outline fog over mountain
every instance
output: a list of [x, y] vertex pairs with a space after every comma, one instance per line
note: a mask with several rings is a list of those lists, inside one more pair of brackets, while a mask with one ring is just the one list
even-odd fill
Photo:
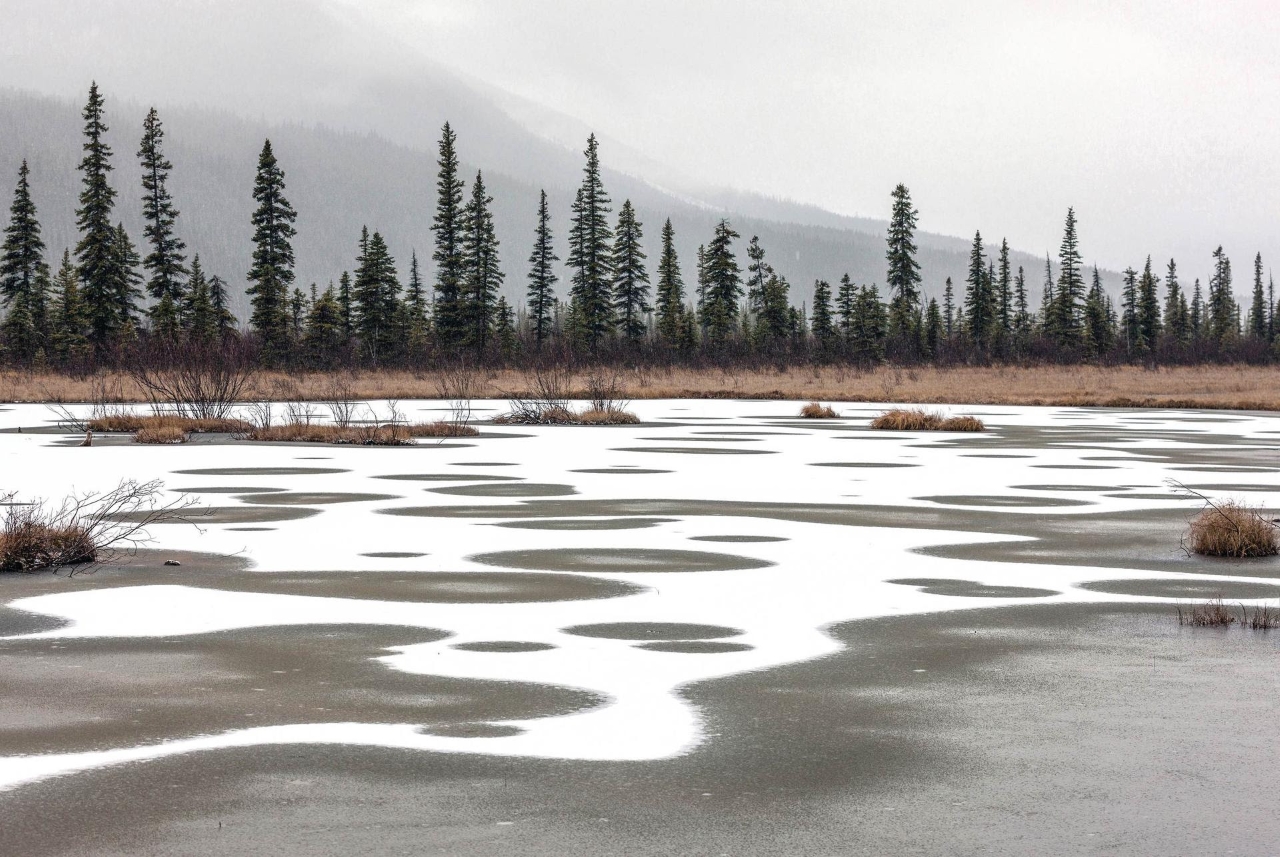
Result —
[[[596, 129], [615, 210], [628, 197], [637, 206], [653, 267], [662, 219], [672, 218], [687, 282], [692, 282], [695, 251], [720, 217], [728, 217], [744, 239], [758, 234], [775, 266], [792, 282], [794, 301], [808, 300], [815, 277], [835, 282], [845, 271], [862, 283], [884, 281], [883, 220], [836, 214], [817, 205], [719, 186], [658, 160], [597, 127], [591, 115], [571, 115], [436, 61], [417, 46], [409, 28], [395, 37], [398, 3], [351, 4], [289, 0], [194, 0], [169, 4], [152, 0], [16, 0], [5, 5], [6, 27], [0, 31], [0, 81], [11, 88], [0, 96], [0, 179], [9, 184], [22, 157], [31, 160], [35, 198], [52, 251], [72, 243], [80, 139], [78, 114], [90, 81], [96, 79], [106, 96], [122, 220], [140, 238], [136, 152], [145, 107], [155, 104], [164, 119], [181, 235], [212, 270], [241, 285], [248, 266], [252, 175], [263, 137], [270, 136], [287, 175], [288, 193], [298, 211], [298, 283], [325, 283], [352, 266], [361, 225], [385, 235], [403, 273], [414, 248], [428, 269], [436, 142], [445, 119], [454, 124], [468, 180], [481, 168], [493, 196], [508, 296], [521, 296], [539, 188], [549, 192], [560, 253], [563, 258], [570, 202], [580, 176], [586, 134]], [[962, 291], [972, 231], [955, 237], [919, 233], [925, 293], [938, 296], [948, 275]], [[1056, 236], [1047, 247], [1016, 247], [1015, 265], [1025, 265], [1031, 293], [1038, 297], [1046, 250], [1056, 254]], [[1199, 256], [1178, 259], [1187, 282], [1208, 268], [1208, 245]], [[1241, 278], [1256, 247], [1229, 247]], [[1089, 214], [1081, 211], [1086, 263], [1091, 262]], [[1004, 221], [1018, 224], [1020, 202], [1011, 198]], [[890, 182], [879, 190], [879, 210], [888, 213]], [[416, 6], [420, 15], [436, 7], [445, 15], [454, 6], [445, 3]], [[977, 222], [988, 242], [999, 242], [1002, 233]], [[925, 230], [933, 220], [930, 209], [916, 196]], [[912, 187], [910, 159], [904, 156], [900, 179]], [[1139, 246], [1124, 262], [1140, 266], [1146, 251]], [[1067, 201], [1048, 232], [1057, 236]], [[859, 170], [855, 152], [842, 169]], [[921, 140], [921, 147], [946, 145], [944, 140]], [[1119, 278], [1106, 272], [1107, 285], [1114, 291]]]

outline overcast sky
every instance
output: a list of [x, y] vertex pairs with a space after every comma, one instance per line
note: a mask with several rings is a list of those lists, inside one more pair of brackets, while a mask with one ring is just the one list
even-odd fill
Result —
[[1114, 268], [1139, 263], [1145, 254], [1205, 257], [1221, 241], [1243, 269], [1254, 251], [1275, 248], [1280, 202], [1280, 3], [1256, 2], [889, 2], [698, 0], [500, 2], [489, 0], [334, 0], [357, 14], [378, 22], [424, 52], [486, 81], [576, 117], [701, 180], [812, 202], [841, 213], [885, 216], [889, 189], [899, 180], [910, 185], [926, 229], [965, 236], [977, 228], [1032, 252], [1057, 247], [1066, 207], [1077, 207], [1086, 257]]
[[[339, 16], [349, 37], [321, 48], [353, 76], [405, 68], [406, 57], [424, 56], [572, 117], [707, 185], [734, 187], [816, 204], [840, 213], [885, 217], [893, 184], [907, 183], [929, 231], [970, 237], [974, 229], [1033, 253], [1057, 249], [1066, 207], [1076, 206], [1085, 260], [1116, 269], [1174, 255], [1191, 273], [1206, 270], [1213, 247], [1224, 243], [1242, 279], [1256, 250], [1280, 260], [1277, 232], [1280, 138], [1280, 4], [1269, 2], [887, 2], [701, 0], [269, 0], [233, 6], [204, 0], [6, 0], [0, 9], [0, 74], [6, 85], [82, 93], [86, 76], [105, 76], [132, 98], [203, 99], [222, 85], [220, 106], [253, 105], [255, 90], [300, 85], [286, 75], [264, 75], [245, 52], [288, 55], [306, 46], [319, 12]], [[256, 39], [223, 45], [227, 31], [259, 27], [275, 13], [297, 23], [293, 40], [268, 27]], [[173, 30], [151, 30], [141, 18], [145, 14], [192, 18], [191, 32], [165, 54]], [[226, 71], [193, 73], [193, 40]], [[240, 67], [255, 69], [249, 85], [234, 76]], [[142, 50], [148, 67], [132, 68]]]

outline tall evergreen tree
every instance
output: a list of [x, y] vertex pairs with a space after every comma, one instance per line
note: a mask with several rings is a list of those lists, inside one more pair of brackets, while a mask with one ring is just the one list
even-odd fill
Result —
[[339, 288], [337, 296], [344, 342], [349, 342], [355, 333], [355, 312], [350, 273], [344, 270], [339, 279]]
[[225, 338], [235, 333], [237, 321], [229, 306], [229, 294], [226, 282], [219, 275], [214, 275], [209, 278], [210, 299], [213, 309], [215, 322], [221, 339]]
[[1199, 277], [1194, 282], [1190, 319], [1193, 339], [1198, 341], [1206, 336], [1206, 311]]
[[540, 197], [534, 247], [528, 261], [530, 265], [527, 295], [529, 321], [536, 345], [540, 348], [552, 333], [552, 311], [555, 304], [554, 288], [558, 278], [554, 270], [554, 263], [560, 259], [554, 252], [547, 195], [544, 189]]
[[610, 245], [612, 236], [608, 220], [610, 201], [602, 184], [596, 137], [592, 133], [588, 141], [583, 181], [574, 204], [570, 235], [570, 252], [566, 263], [574, 270], [570, 292], [581, 338], [586, 346], [594, 351], [605, 336], [612, 331], [614, 324], [612, 292], [612, 255]]
[[61, 265], [54, 279], [50, 325], [53, 357], [61, 364], [82, 362], [90, 356], [87, 319], [84, 305], [80, 295], [79, 275], [69, 250], [64, 251]]
[[1010, 257], [1010, 250], [1007, 239], [1002, 239], [998, 264], [998, 277], [995, 296], [997, 307], [997, 326], [1002, 347], [1007, 342], [1013, 331], [1014, 299], [1012, 288], [1012, 277]]
[[362, 231], [352, 294], [355, 332], [359, 340], [362, 353], [376, 364], [388, 357], [398, 344], [394, 338], [394, 319], [398, 301], [399, 284], [393, 259], [382, 236], [376, 231], [370, 235], [366, 226]]
[[966, 328], [976, 348], [983, 354], [989, 352], [995, 328], [995, 304], [991, 291], [991, 284], [984, 258], [982, 237], [980, 231], [975, 233], [975, 238], [971, 247], [965, 305]]
[[1015, 315], [1015, 330], [1019, 348], [1025, 347], [1025, 341], [1030, 334], [1031, 323], [1025, 274], [1023, 267], [1019, 266], [1014, 282], [1014, 296], [1016, 310]]
[[1260, 252], [1255, 256], [1254, 269], [1254, 283], [1251, 308], [1249, 315], [1249, 332], [1252, 337], [1260, 340], [1269, 341], [1268, 332], [1268, 303], [1264, 289], [1262, 275], [1263, 271], [1262, 258]]
[[112, 221], [115, 193], [109, 182], [112, 151], [103, 138], [108, 129], [104, 119], [104, 102], [94, 81], [83, 114], [84, 122], [84, 156], [79, 165], [82, 181], [77, 220], [80, 237], [75, 249], [89, 319], [91, 343], [101, 351], [115, 343], [127, 321], [119, 315], [117, 288], [121, 276], [117, 268], [117, 235]]
[[928, 356], [933, 357], [938, 356], [943, 337], [943, 316], [936, 299], [930, 298], [925, 314], [924, 327], [925, 334], [924, 338]]
[[[407, 340], [405, 344], [411, 352], [416, 354], [425, 346], [429, 321], [428, 317], [426, 293], [415, 251], [411, 251], [409, 278], [404, 301], [404, 309], [407, 319]], [[337, 308], [336, 295], [333, 307]], [[330, 282], [330, 293], [333, 288]]]
[[1091, 355], [1096, 358], [1105, 356], [1112, 348], [1113, 340], [1106, 295], [1103, 288], [1099, 271], [1095, 264], [1093, 271], [1092, 285], [1085, 299], [1084, 310], [1084, 331], [1085, 343]]
[[1049, 308], [1049, 315], [1046, 319], [1047, 330], [1060, 346], [1068, 348], [1078, 347], [1081, 342], [1081, 317], [1085, 292], [1081, 255], [1078, 250], [1078, 242], [1074, 209], [1069, 208], [1059, 253], [1059, 272], [1054, 301]]
[[431, 228], [434, 234], [435, 247], [432, 258], [436, 266], [434, 325], [441, 345], [448, 349], [461, 343], [466, 333], [461, 294], [463, 286], [464, 196], [464, 183], [459, 176], [459, 162], [455, 147], [456, 137], [447, 121], [443, 127], [438, 152], [437, 205]]
[[685, 293], [677, 254], [674, 245], [674, 231], [669, 217], [664, 224], [661, 237], [662, 249], [657, 270], [656, 299], [657, 331], [660, 339], [671, 346], [677, 344], [682, 337]]
[[331, 284], [311, 306], [306, 323], [303, 343], [310, 360], [322, 366], [331, 366], [347, 339], [343, 326], [340, 308], [333, 286]]
[[24, 158], [20, 167], [0, 258], [0, 303], [7, 311], [2, 327], [7, 350], [10, 355], [25, 363], [32, 361], [43, 344], [43, 336], [47, 329], [45, 321], [44, 291], [48, 268], [44, 258], [45, 250], [36, 208], [30, 193], [28, 164]]
[[175, 233], [175, 224], [178, 214], [168, 189], [168, 179], [172, 166], [163, 153], [164, 130], [154, 106], [144, 121], [142, 140], [138, 154], [142, 169], [144, 235], [151, 249], [142, 263], [150, 274], [146, 290], [157, 302], [152, 311], [153, 325], [166, 329], [178, 327], [177, 315], [185, 295], [187, 271], [183, 251], [186, 245]]
[[758, 236], [753, 236], [748, 243], [747, 254], [749, 262], [747, 270], [746, 287], [748, 313], [758, 318], [763, 312], [764, 287], [772, 268], [765, 260], [765, 251], [760, 242]]
[[703, 312], [703, 324], [708, 340], [713, 344], [721, 344], [728, 339], [735, 327], [743, 290], [738, 262], [732, 246], [733, 240], [741, 236], [732, 229], [727, 220], [722, 219], [716, 227], [711, 242], [707, 246], [703, 262], [705, 281]]
[[1209, 283], [1209, 293], [1207, 309], [1207, 324], [1209, 337], [1220, 346], [1234, 339], [1238, 331], [1238, 309], [1233, 293], [1231, 263], [1220, 245], [1214, 252], [1214, 274]]
[[1121, 330], [1126, 349], [1131, 354], [1140, 354], [1146, 351], [1149, 344], [1144, 340], [1140, 314], [1141, 297], [1138, 285], [1138, 272], [1130, 267], [1123, 272], [1124, 283], [1122, 295], [1122, 307]]
[[123, 223], [118, 223], [115, 232], [114, 253], [115, 257], [114, 264], [115, 277], [111, 292], [116, 317], [121, 320], [121, 327], [118, 335], [121, 342], [128, 342], [136, 336], [136, 320], [138, 312], [138, 302], [143, 296], [143, 276], [140, 270], [141, 258]]
[[885, 357], [885, 341], [888, 329], [888, 315], [886, 307], [881, 301], [876, 286], [872, 284], [860, 288], [856, 316], [856, 329], [852, 346], [852, 356], [861, 363], [877, 363]]
[[914, 238], [918, 214], [912, 204], [909, 191], [904, 184], [898, 184], [892, 193], [893, 204], [887, 234], [887, 251], [886, 256], [888, 271], [886, 281], [890, 299], [889, 320], [889, 338], [910, 353], [917, 339], [914, 323], [920, 304], [919, 286], [921, 279], [916, 255], [917, 249]]
[[187, 335], [190, 340], [201, 345], [210, 345], [218, 341], [221, 334], [218, 321], [218, 315], [212, 299], [209, 283], [205, 276], [198, 253], [191, 260], [183, 313]]
[[854, 327], [854, 320], [858, 291], [847, 272], [841, 279], [835, 303], [840, 333], [846, 347], [851, 343]]
[[650, 284], [644, 261], [647, 257], [641, 246], [642, 235], [642, 225], [636, 218], [634, 209], [629, 199], [624, 202], [619, 214], [612, 255], [614, 310], [620, 330], [626, 338], [634, 341], [643, 336], [647, 328], [645, 316], [653, 310], [649, 302]]
[[497, 346], [500, 356], [504, 359], [508, 359], [514, 354], [516, 347], [515, 319], [513, 311], [504, 296], [499, 295], [493, 309], [493, 339]]
[[810, 321], [811, 331], [820, 353], [829, 357], [834, 353], [837, 336], [836, 328], [833, 317], [831, 287], [826, 280], [816, 280], [814, 286], [813, 309]]
[[1159, 278], [1153, 274], [1150, 257], [1148, 255], [1138, 285], [1139, 295], [1138, 320], [1141, 328], [1142, 340], [1148, 349], [1154, 349], [1158, 341], [1161, 329], [1160, 307], [1158, 297], [1158, 288]]
[[463, 317], [465, 324], [465, 343], [482, 352], [487, 348], [494, 321], [494, 309], [504, 277], [501, 270], [498, 250], [499, 244], [490, 207], [493, 201], [487, 194], [481, 173], [477, 172], [472, 188], [471, 198], [464, 212], [463, 269]]
[[260, 335], [267, 360], [279, 360], [287, 353], [289, 346], [289, 316], [288, 305], [289, 289], [294, 280], [294, 255], [291, 240], [296, 234], [296, 213], [285, 196], [284, 171], [279, 167], [269, 139], [264, 142], [259, 158], [253, 194], [257, 207], [252, 217], [254, 227], [252, 265], [248, 273], [250, 284], [246, 292], [250, 297], [252, 309], [249, 325]]

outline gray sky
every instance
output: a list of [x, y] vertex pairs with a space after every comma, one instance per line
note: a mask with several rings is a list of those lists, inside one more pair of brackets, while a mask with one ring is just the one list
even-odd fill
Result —
[[1242, 273], [1256, 250], [1280, 252], [1276, 234], [1280, 180], [1280, 6], [1272, 2], [886, 2], [690, 0], [496, 2], [488, 0], [334, 0], [352, 13], [373, 20], [433, 57], [510, 91], [577, 117], [700, 180], [811, 202], [841, 213], [885, 216], [889, 189], [900, 180], [911, 186], [925, 228], [949, 234], [999, 236], [1028, 251], [1056, 249], [1067, 205], [1076, 206], [1086, 258], [1116, 268], [1177, 254], [1188, 268], [1202, 270], [1215, 244], [1224, 243]]
[[[1280, 257], [1276, 232], [1280, 183], [1280, 5], [1269, 2], [889, 2], [704, 0], [132, 0], [6, 0], [0, 18], [0, 84], [82, 97], [88, 77], [99, 77], [109, 94], [149, 101], [207, 104], [259, 115], [278, 115], [292, 88], [320, 114], [354, 96], [359, 79], [419, 74], [412, 64], [426, 57], [569, 116], [707, 186], [728, 186], [820, 205], [838, 213], [885, 217], [893, 184], [908, 183], [928, 231], [971, 237], [974, 229], [1033, 253], [1057, 249], [1066, 207], [1076, 206], [1085, 261], [1116, 269], [1176, 255], [1186, 276], [1204, 275], [1213, 246], [1224, 244], [1242, 281], [1257, 250], [1268, 263]], [[312, 86], [318, 55], [330, 77]], [[339, 16], [343, 26], [325, 28], [320, 11]]]

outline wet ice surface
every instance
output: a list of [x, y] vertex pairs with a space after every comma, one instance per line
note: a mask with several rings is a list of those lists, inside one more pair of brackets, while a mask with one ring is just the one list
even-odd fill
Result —
[[[68, 585], [25, 597], [26, 579], [0, 579], [8, 633], [24, 640], [171, 640], [229, 631], [333, 626], [428, 630], [387, 649], [378, 661], [389, 672], [480, 682], [520, 682], [586, 691], [605, 702], [567, 713], [425, 728], [422, 722], [303, 722], [234, 729], [196, 728], [187, 736], [86, 751], [0, 757], [0, 787], [110, 764], [215, 748], [281, 743], [355, 744], [440, 752], [587, 760], [646, 760], [679, 756], [711, 738], [680, 689], [701, 681], [823, 657], [840, 646], [823, 628], [863, 618], [1034, 603], [1167, 601], [1221, 591], [1235, 601], [1274, 596], [1275, 561], [1223, 565], [1179, 558], [1180, 521], [1198, 506], [1166, 487], [1170, 476], [1210, 494], [1280, 507], [1280, 419], [1268, 415], [1002, 407], [981, 435], [872, 432], [865, 425], [882, 407], [842, 405], [839, 420], [808, 423], [794, 419], [800, 402], [646, 401], [632, 406], [647, 426], [484, 429], [489, 435], [463, 445], [425, 441], [413, 448], [324, 447], [325, 466], [307, 465], [317, 446], [206, 443], [161, 448], [126, 444], [71, 448], [59, 434], [0, 432], [0, 490], [56, 499], [69, 492], [113, 487], [120, 478], [163, 479], [217, 510], [194, 527], [157, 527], [155, 548], [247, 557], [255, 575], [280, 574], [268, 587], [190, 578], [95, 587]], [[981, 545], [1036, 540], [1037, 528], [1078, 518], [1089, 530], [1101, 514], [1122, 519], [1152, 509], [1158, 538], [1135, 530], [1132, 541], [1150, 541], [1133, 564], [1082, 564], [1052, 550], [986, 557]], [[47, 425], [52, 415], [40, 406], [17, 406], [0, 414], [0, 430]], [[532, 594], [504, 602], [490, 595], [492, 575], [527, 575]], [[557, 575], [617, 588], [615, 593], [574, 596], [542, 579]], [[410, 576], [436, 574], [453, 596], [416, 600]], [[380, 598], [376, 574], [393, 571], [397, 590]], [[858, 509], [873, 506], [878, 526], [858, 521]], [[401, 402], [410, 416], [440, 404]], [[696, 511], [672, 515], [663, 505]]]

